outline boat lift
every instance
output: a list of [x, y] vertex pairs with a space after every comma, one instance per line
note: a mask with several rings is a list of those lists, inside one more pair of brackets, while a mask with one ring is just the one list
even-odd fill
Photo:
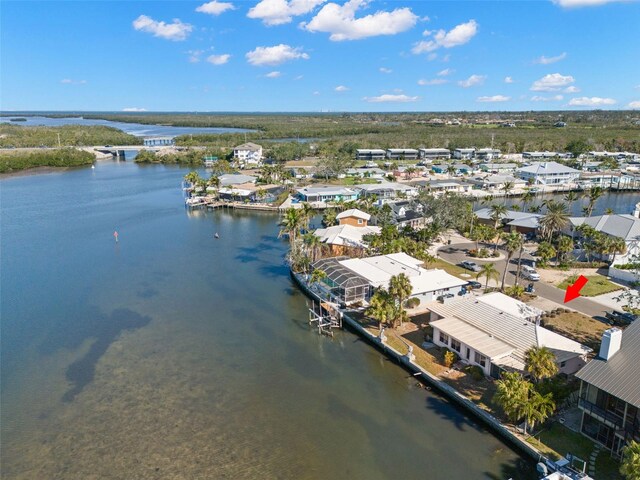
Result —
[[313, 300], [311, 306], [309, 309], [309, 325], [317, 324], [318, 333], [333, 337], [333, 328], [342, 328], [342, 314], [333, 304], [326, 302], [322, 302], [318, 303]]

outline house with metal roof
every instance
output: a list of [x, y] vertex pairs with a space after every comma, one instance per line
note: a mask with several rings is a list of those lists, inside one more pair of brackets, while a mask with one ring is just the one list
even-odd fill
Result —
[[386, 151], [382, 149], [357, 149], [355, 156], [356, 160], [367, 160], [371, 161], [380, 160], [384, 160], [386, 156]]
[[640, 358], [640, 322], [635, 321], [623, 331], [617, 328], [608, 329], [604, 333], [598, 357], [592, 360], [575, 375], [581, 380], [579, 407], [582, 411], [581, 432], [592, 439], [603, 445], [615, 455], [619, 455], [623, 447], [631, 440], [640, 441], [640, 370], [637, 365]]
[[476, 149], [474, 148], [456, 148], [453, 152], [453, 158], [463, 160], [473, 160]]
[[219, 183], [221, 187], [232, 185], [237, 185], [250, 183], [254, 183], [258, 180], [256, 176], [239, 174], [224, 174], [219, 176], [218, 177]]
[[233, 148], [233, 158], [243, 166], [247, 166], [247, 167], [260, 165], [263, 157], [263, 149], [260, 145], [250, 142], [248, 142]]
[[402, 183], [392, 182], [383, 182], [379, 184], [362, 184], [354, 185], [353, 188], [359, 191], [359, 196], [364, 197], [375, 195], [378, 200], [383, 201], [390, 199], [394, 199], [398, 197], [414, 197], [418, 195], [418, 190], [415, 186]]
[[496, 291], [480, 297], [466, 296], [451, 302], [430, 305], [431, 315], [430, 325], [433, 329], [433, 342], [437, 345], [454, 351], [464, 363], [480, 367], [486, 374], [498, 379], [502, 370], [524, 371], [526, 351], [533, 347], [546, 347], [553, 351], [560, 373], [573, 374], [586, 364], [587, 354], [592, 350], [581, 344], [549, 330], [539, 325], [541, 311]]
[[345, 187], [328, 185], [314, 185], [296, 189], [297, 195], [301, 200], [309, 202], [321, 202], [325, 203], [329, 202], [357, 200], [359, 196], [358, 191], [354, 189]]
[[[543, 217], [543, 215], [534, 213], [511, 210], [507, 210], [504, 214], [501, 214], [500, 219], [503, 228], [509, 232], [513, 227], [519, 232], [525, 234], [531, 233], [536, 234], [539, 227], [539, 219]], [[494, 226], [495, 222], [491, 208], [486, 207], [475, 211], [474, 213], [480, 222], [486, 225]]]
[[364, 235], [376, 234], [380, 233], [380, 227], [367, 225], [372, 215], [357, 209], [350, 209], [339, 213], [336, 218], [340, 224], [317, 230], [313, 233], [319, 238], [321, 243], [329, 245], [333, 255], [358, 254], [367, 246], [363, 239]]
[[441, 148], [419, 148], [419, 158], [426, 162], [443, 159], [448, 161], [451, 157], [451, 153], [449, 149]]
[[391, 148], [386, 150], [386, 155], [387, 159], [396, 160], [414, 160], [418, 159], [419, 151], [415, 149], [405, 148]]
[[516, 170], [517, 175], [525, 181], [530, 181], [535, 185], [561, 185], [575, 182], [580, 175], [580, 171], [555, 162], [534, 162], [529, 165]]

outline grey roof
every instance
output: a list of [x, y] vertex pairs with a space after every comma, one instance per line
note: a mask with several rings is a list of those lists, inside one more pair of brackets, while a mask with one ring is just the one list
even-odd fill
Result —
[[[501, 216], [502, 220], [507, 220], [511, 221], [516, 220], [527, 219], [533, 217], [537, 218], [542, 216], [542, 215], [529, 212], [524, 212], [511, 210], [507, 210], [507, 212]], [[486, 207], [475, 211], [475, 215], [480, 219], [487, 220], [492, 220], [492, 213], [491, 208]]]
[[621, 347], [608, 361], [597, 358], [592, 360], [579, 371], [576, 376], [586, 382], [622, 400], [640, 408], [640, 370], [637, 365], [640, 358], [640, 321], [635, 321], [623, 331]]
[[590, 217], [570, 217], [571, 223], [575, 226], [586, 224], [599, 231], [608, 235], [622, 238], [628, 241], [636, 239], [640, 239], [640, 219], [628, 214], [615, 214], [613, 215], [605, 215]]
[[248, 142], [235, 147], [234, 146], [234, 150], [240, 150], [259, 151], [263, 147], [259, 145], [251, 142]]
[[238, 184], [251, 183], [256, 181], [257, 177], [248, 175], [238, 174], [223, 174], [218, 177], [221, 186], [234, 185]]
[[533, 162], [531, 165], [521, 168], [516, 171], [520, 172], [529, 173], [538, 175], [553, 174], [560, 174], [573, 173], [577, 174], [581, 172], [580, 171], [555, 162]]

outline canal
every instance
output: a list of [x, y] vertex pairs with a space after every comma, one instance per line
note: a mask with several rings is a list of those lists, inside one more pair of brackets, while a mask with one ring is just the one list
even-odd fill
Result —
[[109, 161], [97, 163], [96, 168], [4, 179], [0, 185], [2, 224], [1, 285], [1, 403], [2, 479], [160, 479], [173, 478], [386, 479], [536, 479], [532, 464], [446, 400], [417, 386], [409, 374], [349, 332], [340, 332], [332, 339], [321, 337], [307, 326], [306, 298], [293, 285], [283, 261], [286, 244], [277, 238], [277, 216], [262, 213], [185, 211], [179, 186], [186, 169]]

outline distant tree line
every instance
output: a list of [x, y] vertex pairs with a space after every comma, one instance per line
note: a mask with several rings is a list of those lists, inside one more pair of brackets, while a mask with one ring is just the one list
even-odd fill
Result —
[[71, 148], [62, 149], [22, 152], [11, 151], [0, 154], [0, 173], [8, 173], [29, 168], [48, 166], [49, 167], [73, 167], [93, 164], [95, 160], [95, 156], [88, 152]]
[[18, 148], [43, 146], [47, 147], [70, 146], [117, 145], [135, 145], [142, 144], [142, 138], [131, 135], [113, 127], [101, 126], [68, 125], [56, 127], [36, 126], [26, 126], [7, 124], [0, 124], [0, 147], [14, 147]]

